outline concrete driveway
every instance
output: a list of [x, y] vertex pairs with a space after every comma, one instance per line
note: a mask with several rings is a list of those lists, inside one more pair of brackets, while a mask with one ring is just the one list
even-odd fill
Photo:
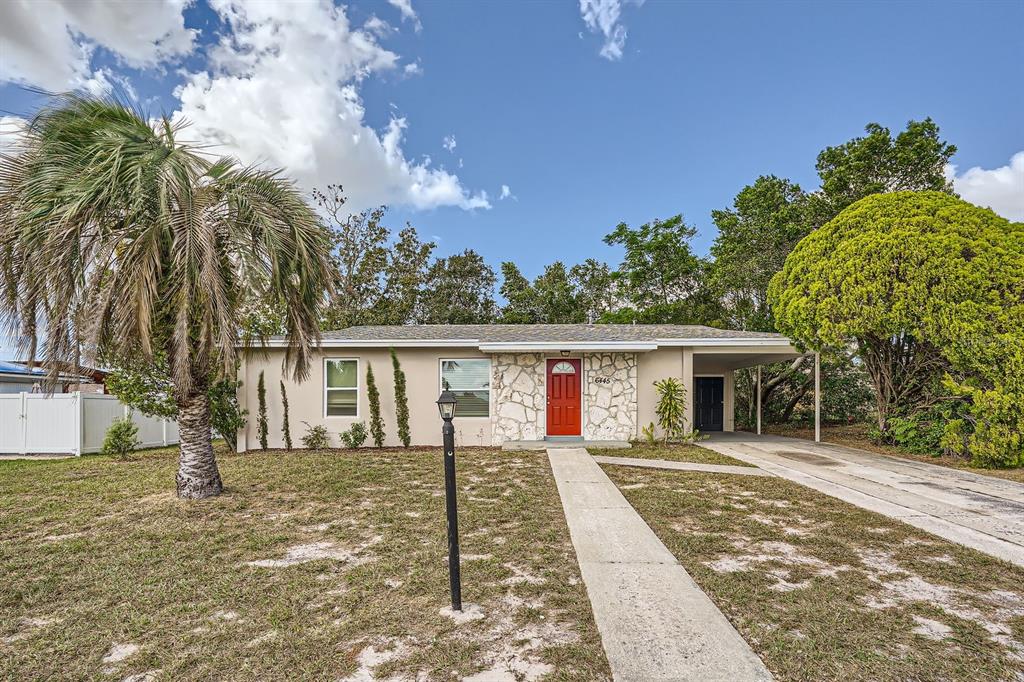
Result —
[[947, 539], [1024, 567], [1024, 484], [920, 462], [882, 455], [842, 446], [777, 436], [758, 436], [749, 432], [715, 434], [699, 445], [760, 467], [775, 474], [858, 506], [902, 521]]

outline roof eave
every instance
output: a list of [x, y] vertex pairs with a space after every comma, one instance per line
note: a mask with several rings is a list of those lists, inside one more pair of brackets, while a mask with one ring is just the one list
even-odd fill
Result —
[[501, 353], [506, 352], [524, 352], [569, 351], [601, 351], [624, 352], [644, 352], [656, 350], [659, 344], [652, 342], [558, 342], [545, 341], [541, 342], [489, 342], [480, 344], [479, 349], [483, 352]]

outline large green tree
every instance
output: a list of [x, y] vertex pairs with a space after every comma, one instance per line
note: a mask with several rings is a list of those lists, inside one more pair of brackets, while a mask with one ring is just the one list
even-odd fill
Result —
[[712, 218], [719, 232], [710, 250], [714, 262], [711, 270], [715, 290], [722, 299], [728, 325], [733, 329], [756, 331], [774, 331], [775, 327], [767, 297], [768, 285], [772, 276], [780, 270], [793, 247], [810, 231], [802, 213], [805, 195], [799, 186], [787, 180], [773, 176], [762, 176], [738, 193], [731, 208], [712, 211]]
[[290, 182], [275, 172], [240, 166], [230, 159], [214, 159], [177, 139], [181, 127], [164, 118], [151, 123], [140, 113], [120, 103], [77, 95], [60, 96], [36, 113], [15, 153], [0, 157], [0, 298], [4, 323], [36, 340], [37, 327], [25, 324], [26, 317], [39, 316], [47, 333], [39, 342], [42, 359], [54, 368], [77, 357], [80, 343], [88, 359], [165, 356], [177, 406], [181, 444], [177, 484], [178, 496], [201, 499], [223, 491], [211, 441], [209, 388], [211, 377], [234, 373], [244, 291], [283, 311], [283, 325], [288, 337], [287, 359], [297, 380], [307, 376], [311, 350], [318, 339], [319, 319], [331, 284], [330, 241], [316, 216]]
[[[1012, 404], [1016, 384], [1005, 368], [1018, 366], [1024, 305], [1024, 227], [944, 193], [927, 191], [873, 195], [857, 202], [800, 242], [789, 256], [782, 271], [771, 282], [769, 294], [780, 330], [811, 348], [840, 351], [854, 347], [873, 383], [879, 430], [886, 433], [891, 416], [923, 408], [942, 394], [941, 377], [965, 389], [1000, 392]], [[1012, 408], [1006, 409], [986, 435], [977, 435], [989, 426], [971, 431], [975, 438], [1004, 438], [1004, 443], [990, 447], [1012, 449], [1019, 442], [1008, 435], [1020, 421], [1024, 397]]]
[[499, 291], [508, 303], [502, 308], [500, 320], [504, 323], [539, 323], [562, 324], [586, 322], [586, 311], [580, 304], [579, 290], [575, 280], [562, 262], [558, 261], [545, 267], [544, 272], [530, 283], [513, 262], [502, 262], [503, 283]]
[[426, 280], [431, 256], [435, 247], [435, 243], [421, 241], [415, 228], [409, 225], [399, 232], [397, 239], [388, 251], [386, 264], [383, 271], [384, 282], [383, 293], [373, 311], [372, 317], [375, 324], [409, 324], [414, 322]]
[[591, 323], [600, 321], [604, 316], [613, 312], [618, 306], [615, 284], [611, 269], [606, 263], [590, 258], [581, 263], [574, 265], [570, 270], [569, 275], [576, 293], [576, 302], [586, 321]]
[[693, 324], [712, 323], [716, 321], [719, 309], [717, 299], [707, 285], [708, 263], [693, 253], [691, 242], [697, 229], [686, 224], [680, 214], [665, 220], [654, 220], [635, 229], [622, 222], [603, 239], [609, 246], [621, 246], [624, 250], [623, 261], [611, 275], [617, 292], [628, 305], [605, 317], [607, 322], [625, 322]]
[[461, 253], [435, 260], [428, 269], [420, 297], [418, 322], [424, 324], [484, 324], [493, 322], [497, 314], [497, 306], [494, 299], [494, 289], [497, 279], [494, 271], [484, 260], [480, 254], [470, 248]]
[[335, 265], [335, 293], [325, 314], [323, 326], [334, 329], [372, 322], [372, 310], [383, 297], [383, 272], [388, 261], [388, 242], [391, 230], [381, 224], [385, 211], [384, 206], [349, 215], [345, 207], [346, 202], [341, 185], [331, 184], [324, 190], [313, 190], [313, 197], [326, 221], [332, 237]]
[[865, 129], [865, 136], [854, 138], [843, 144], [825, 148], [818, 156], [816, 165], [822, 188], [810, 197], [807, 215], [815, 227], [823, 225], [848, 206], [862, 198], [875, 194], [903, 191], [939, 191], [952, 193], [952, 185], [945, 173], [945, 168], [957, 148], [941, 139], [939, 127], [929, 117], [922, 121], [909, 121], [905, 129], [894, 137], [889, 129], [876, 123], [869, 123]]
[[502, 282], [499, 292], [506, 302], [501, 311], [500, 322], [507, 324], [533, 324], [539, 321], [539, 306], [536, 293], [531, 282], [524, 276], [519, 268], [514, 262], [506, 261], [501, 264]]

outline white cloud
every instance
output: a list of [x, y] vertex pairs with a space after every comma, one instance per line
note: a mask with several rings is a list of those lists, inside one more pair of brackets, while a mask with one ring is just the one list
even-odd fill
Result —
[[453, 152], [457, 145], [456, 139], [453, 133], [444, 137], [443, 140], [443, 147], [450, 152]]
[[343, 8], [328, 0], [283, 5], [252, 0], [210, 0], [231, 31], [209, 50], [209, 70], [185, 74], [185, 83], [175, 91], [182, 105], [174, 117], [193, 122], [183, 134], [212, 146], [210, 152], [235, 154], [245, 163], [264, 163], [281, 168], [305, 188], [341, 182], [353, 209], [385, 203], [407, 205], [419, 210], [454, 205], [465, 209], [490, 208], [486, 192], [469, 193], [457, 176], [424, 162], [409, 161], [401, 147], [408, 120], [396, 114], [380, 132], [367, 125], [358, 87], [370, 75], [397, 69], [399, 56], [381, 46], [371, 31], [352, 28]]
[[15, 116], [6, 116], [0, 116], [0, 154], [10, 155], [19, 153], [19, 144], [27, 123], [25, 119]]
[[500, 189], [499, 200], [511, 199], [516, 200], [517, 198], [511, 191], [510, 187], [506, 184], [502, 184]]
[[370, 15], [372, 16], [364, 23], [363, 28], [366, 31], [375, 35], [380, 38], [382, 38], [394, 31], [393, 27], [387, 22], [374, 15]]
[[1024, 221], [1024, 150], [1012, 156], [1008, 165], [993, 169], [974, 167], [961, 174], [957, 174], [957, 167], [951, 164], [946, 166], [946, 176], [953, 181], [954, 189], [963, 199], [977, 205], [990, 208], [998, 214], [1012, 221]]
[[410, 77], [420, 75], [423, 73], [423, 68], [418, 60], [415, 62], [411, 62], [404, 65], [403, 72], [406, 77]]
[[403, 21], [409, 20], [413, 22], [414, 28], [417, 32], [422, 31], [422, 25], [417, 14], [413, 8], [410, 0], [387, 0], [390, 4], [399, 10]]
[[6, 0], [0, 3], [0, 41], [4, 52], [0, 63], [0, 80], [35, 86], [54, 91], [82, 88], [93, 91], [109, 83], [109, 73], [91, 71], [91, 58], [98, 45], [110, 50], [123, 64], [138, 68], [152, 67], [163, 61], [191, 53], [196, 32], [185, 28], [182, 11], [192, 0], [160, 0], [152, 2], [103, 2], [99, 0]]
[[[600, 51], [601, 56], [611, 61], [616, 61], [622, 58], [627, 32], [625, 26], [620, 22], [623, 0], [579, 0], [581, 15], [587, 27], [591, 33], [599, 33], [604, 37], [604, 42]], [[639, 5], [643, 4], [643, 0], [636, 0], [635, 4]]]

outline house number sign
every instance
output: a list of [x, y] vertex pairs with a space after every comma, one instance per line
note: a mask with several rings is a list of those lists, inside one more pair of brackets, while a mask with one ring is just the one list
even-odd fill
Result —
[[593, 380], [594, 383], [599, 384], [612, 384], [612, 379], [608, 377], [595, 377]]

